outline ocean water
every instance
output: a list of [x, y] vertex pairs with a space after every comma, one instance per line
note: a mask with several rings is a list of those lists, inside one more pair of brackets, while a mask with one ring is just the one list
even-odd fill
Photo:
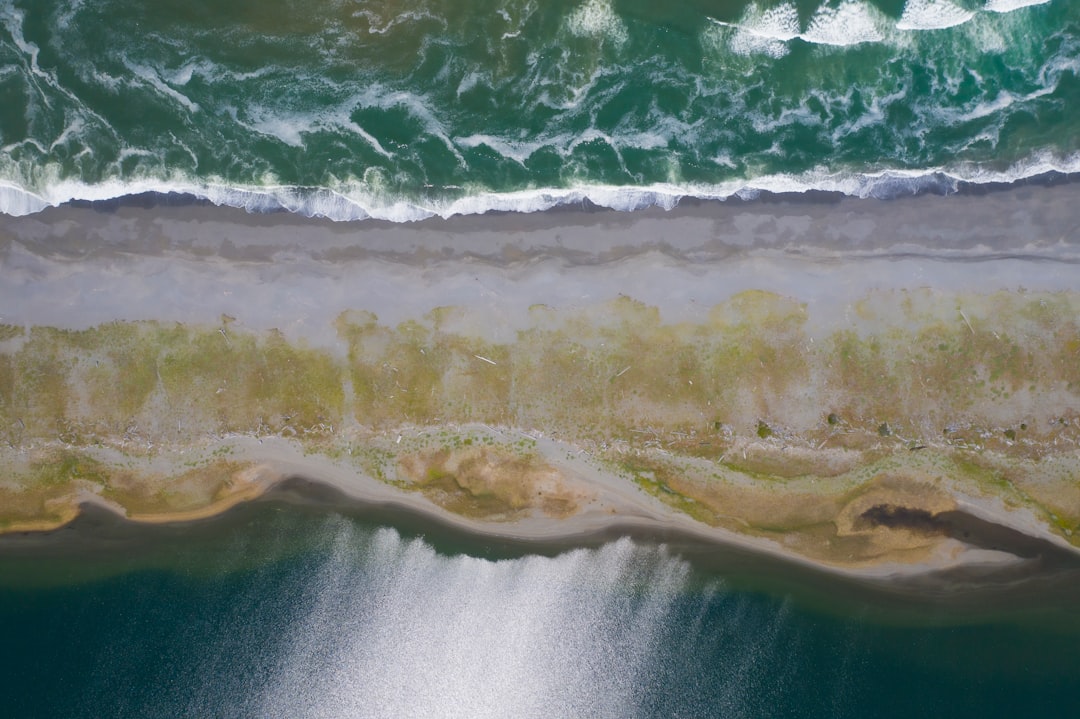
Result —
[[684, 197], [719, 198], [818, 189], [879, 198], [915, 192], [950, 192], [969, 183], [1012, 182], [1037, 175], [1080, 170], [1080, 4], [1069, 0], [592, 0], [99, 0], [0, 0], [0, 212], [21, 215], [73, 199], [104, 199], [145, 192], [179, 192], [254, 210], [281, 209], [339, 219], [374, 217], [398, 221], [492, 210], [532, 211], [582, 202], [628, 210], [655, 204], [670, 207]]
[[37, 558], [32, 568], [0, 555], [0, 683], [5, 717], [438, 717], [663, 717], [1070, 716], [1080, 675], [1080, 626], [1074, 613], [1023, 616], [1018, 608], [996, 615], [938, 614], [933, 604], [919, 605], [900, 622], [861, 609], [857, 596], [834, 594], [833, 610], [824, 610], [788, 592], [764, 592], [724, 574], [699, 569], [668, 547], [622, 539], [595, 547], [542, 555], [488, 556], [342, 516], [271, 506], [245, 509], [242, 516], [199, 529], [145, 536], [139, 546], [103, 554], [71, 544], [67, 557]]

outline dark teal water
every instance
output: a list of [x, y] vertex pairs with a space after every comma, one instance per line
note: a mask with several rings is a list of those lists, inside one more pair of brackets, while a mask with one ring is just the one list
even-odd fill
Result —
[[948, 192], [967, 182], [1009, 182], [1050, 171], [1075, 172], [1080, 166], [1080, 4], [1067, 0], [640, 0], [194, 0], [0, 0], [0, 211], [19, 215], [74, 198], [108, 198], [146, 191], [183, 192], [250, 209], [284, 209], [342, 219], [376, 216], [396, 220], [498, 209], [537, 210], [586, 200], [623, 210], [680, 199], [816, 189], [883, 197], [918, 191]]
[[995, 614], [942, 613], [931, 602], [895, 621], [873, 610], [840, 584], [832, 585], [832, 610], [813, 609], [797, 592], [763, 592], [735, 576], [698, 569], [663, 547], [620, 540], [596, 548], [502, 559], [476, 557], [360, 521], [304, 510], [268, 507], [245, 510], [243, 520], [147, 535], [137, 544], [102, 552], [99, 544], [50, 559], [0, 559], [0, 690], [4, 717], [657, 717], [1072, 716], [1080, 680], [1080, 621], [1074, 604], [1043, 615], [1025, 614], [1023, 604]]

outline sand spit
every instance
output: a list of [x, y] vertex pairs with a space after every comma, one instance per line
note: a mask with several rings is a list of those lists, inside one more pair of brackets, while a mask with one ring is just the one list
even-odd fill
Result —
[[869, 202], [771, 202], [700, 205], [666, 214], [570, 213], [472, 218], [402, 227], [369, 223], [338, 225], [286, 216], [252, 216], [203, 206], [58, 210], [0, 222], [0, 532], [33, 531], [63, 525], [88, 501], [141, 522], [184, 522], [214, 515], [297, 476], [330, 486], [359, 502], [399, 506], [474, 533], [536, 541], [593, 534], [613, 526], [671, 530], [868, 578], [1047, 562], [1075, 555], [1080, 521], [1080, 290], [1077, 286], [1074, 185], [974, 196]]
[[[877, 581], [905, 580], [961, 572], [968, 576], [1016, 576], [1078, 566], [1079, 551], [1052, 531], [1029, 508], [1009, 506], [993, 496], [963, 494], [958, 482], [938, 491], [891, 477], [843, 497], [827, 494], [815, 497], [807, 490], [760, 488], [738, 494], [744, 504], [731, 506], [732, 522], [707, 522], [646, 490], [614, 469], [613, 463], [556, 440], [525, 435], [518, 430], [476, 426], [432, 431], [413, 429], [390, 477], [377, 478], [360, 468], [370, 460], [313, 453], [289, 438], [231, 437], [210, 453], [230, 457], [225, 463], [209, 461], [203, 477], [213, 491], [213, 500], [197, 508], [166, 511], [131, 511], [120, 494], [85, 481], [77, 482], [54, 526], [40, 520], [33, 525], [9, 525], [8, 533], [45, 532], [68, 523], [76, 512], [91, 504], [137, 523], [189, 523], [214, 517], [244, 502], [252, 501], [296, 479], [334, 491], [331, 509], [353, 506], [393, 507], [470, 535], [521, 543], [567, 544], [613, 531], [659, 536], [677, 535], [702, 546], [732, 547], [846, 577]], [[796, 505], [802, 514], [843, 505], [826, 532], [827, 520], [810, 527], [773, 527], [764, 531], [748, 524], [745, 518], [762, 509], [780, 519]], [[161, 467], [173, 460], [160, 456], [146, 462]], [[690, 495], [675, 494], [681, 503], [696, 503]], [[218, 471], [227, 476], [223, 482], [213, 477]], [[519, 451], [524, 437], [528, 452]]]

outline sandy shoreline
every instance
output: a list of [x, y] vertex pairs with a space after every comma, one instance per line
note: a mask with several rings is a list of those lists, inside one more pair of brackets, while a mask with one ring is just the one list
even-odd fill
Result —
[[404, 225], [378, 222], [340, 223], [285, 214], [252, 215], [236, 209], [201, 205], [101, 208], [62, 207], [25, 217], [0, 217], [0, 323], [79, 329], [117, 320], [216, 323], [226, 314], [251, 330], [275, 329], [326, 347], [337, 343], [330, 324], [343, 310], [365, 308], [389, 325], [420, 317], [442, 305], [484, 310], [484, 326], [513, 333], [526, 324], [530, 306], [584, 307], [626, 294], [660, 310], [666, 320], [694, 319], [741, 290], [763, 290], [808, 301], [825, 317], [845, 312], [852, 302], [874, 290], [923, 288], [986, 292], [997, 289], [1054, 292], [1076, 289], [1074, 263], [1080, 260], [1080, 221], [1075, 210], [1075, 184], [1023, 187], [984, 195], [922, 196], [885, 201], [852, 199], [715, 202], [629, 213], [574, 211], [463, 217]]
[[[70, 520], [71, 497], [102, 503], [135, 522], [191, 522], [255, 499], [287, 477], [305, 477], [361, 503], [389, 504], [477, 535], [537, 542], [597, 535], [616, 527], [675, 533], [789, 560], [815, 570], [873, 579], [1023, 565], [1033, 546], [1071, 558], [1073, 526], [1080, 518], [1076, 479], [1080, 387], [1066, 359], [1073, 352], [1080, 254], [1075, 183], [942, 197], [924, 195], [887, 201], [777, 198], [756, 202], [693, 203], [673, 210], [629, 213], [572, 211], [430, 220], [411, 225], [341, 223], [196, 205], [60, 207], [22, 218], [0, 217], [0, 352], [8, 482], [0, 490], [61, 512], [50, 520], [31, 508], [5, 522], [10, 533]], [[64, 376], [57, 393], [33, 383], [44, 371]], [[207, 452], [228, 445], [229, 466], [214, 464]], [[68, 494], [40, 490], [44, 478], [67, 484]], [[397, 447], [409, 430], [429, 438]]]
[[920, 252], [937, 258], [960, 257], [1040, 256], [1049, 259], [1076, 259], [1078, 246], [1076, 213], [1072, 205], [1080, 182], [1043, 184], [1023, 184], [946, 196], [926, 194], [880, 201], [817, 193], [767, 196], [758, 200], [685, 201], [670, 211], [655, 207], [631, 212], [569, 206], [533, 213], [496, 212], [406, 223], [378, 221], [340, 222], [279, 212], [260, 214], [199, 202], [170, 202], [170, 196], [148, 196], [145, 202], [65, 205], [22, 217], [0, 216], [5, 244], [12, 240], [41, 252], [74, 258], [90, 254], [157, 254], [172, 252], [253, 261], [310, 256], [336, 263], [359, 258], [430, 263], [463, 257], [502, 265], [550, 255], [571, 264], [606, 262], [649, 251], [694, 261], [716, 260], [751, 250], [791, 251], [806, 259], [884, 254], [893, 256]]
[[[326, 457], [314, 456], [281, 438], [233, 438], [231, 457], [245, 466], [242, 479], [217, 501], [197, 509], [155, 513], [134, 513], [92, 492], [80, 492], [77, 513], [52, 526], [44, 522], [10, 527], [0, 535], [0, 552], [9, 556], [49, 548], [52, 554], [77, 553], [93, 544], [100, 517], [81, 530], [81, 515], [107, 513], [113, 522], [145, 527], [148, 533], [154, 525], [196, 532], [206, 523], [224, 521], [237, 509], [269, 501], [304, 505], [320, 511], [357, 512], [377, 523], [441, 529], [452, 535], [517, 547], [517, 551], [561, 551], [581, 546], [594, 546], [624, 536], [669, 544], [708, 563], [743, 556], [742, 564], [787, 567], [809, 576], [833, 577], [917, 599], [957, 592], [959, 598], [980, 590], [1019, 591], [1028, 583], [1080, 573], [1080, 551], [1043, 527], [1034, 517], [984, 497], [965, 497], [958, 510], [970, 527], [974, 523], [993, 530], [993, 536], [944, 541], [917, 561], [822, 561], [785, 548], [782, 542], [708, 526], [674, 510], [629, 483], [598, 470], [566, 451], [567, 447], [553, 440], [541, 440], [544, 457], [562, 457], [563, 477], [571, 477], [576, 491], [589, 495], [582, 509], [569, 517], [555, 518], [534, 514], [523, 518], [487, 520], [452, 513], [420, 493], [398, 489]], [[109, 552], [120, 548], [113, 538]], [[708, 560], [714, 551], [721, 560]]]
[[[0, 561], [18, 560], [20, 568], [0, 583], [16, 586], [91, 580], [142, 566], [168, 568], [169, 546], [236, 532], [283, 512], [305, 512], [311, 516], [342, 515], [354, 521], [392, 528], [406, 538], [419, 538], [440, 552], [460, 553], [495, 560], [537, 555], [552, 556], [579, 549], [596, 549], [623, 538], [647, 545], [659, 545], [709, 578], [719, 576], [746, 590], [785, 594], [828, 614], [874, 616], [885, 622], [916, 625], [951, 620], [968, 623], [1039, 611], [1070, 611], [1075, 602], [1075, 582], [1080, 573], [1080, 561], [1059, 559], [1048, 567], [1040, 560], [1016, 562], [987, 551], [985, 561], [970, 561], [952, 566], [904, 566], [858, 570], [822, 564], [735, 536], [720, 536], [692, 527], [647, 520], [611, 518], [604, 522], [578, 522], [574, 528], [558, 525], [559, 532], [520, 535], [497, 528], [471, 526], [455, 517], [407, 502], [383, 503], [345, 493], [333, 484], [294, 476], [270, 485], [263, 494], [201, 517], [177, 517], [175, 521], [149, 523], [119, 516], [114, 509], [96, 503], [86, 504], [74, 522], [52, 531], [0, 535]], [[26, 571], [26, 560], [41, 568], [78, 561], [79, 571], [64, 570], [67, 580]]]

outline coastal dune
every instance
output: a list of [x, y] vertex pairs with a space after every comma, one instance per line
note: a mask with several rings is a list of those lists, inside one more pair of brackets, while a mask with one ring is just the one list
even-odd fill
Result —
[[256, 215], [168, 198], [57, 209], [0, 222], [0, 418], [3, 428], [0, 529], [12, 533], [60, 527], [89, 502], [141, 522], [183, 522], [216, 514], [300, 476], [336, 489], [351, 501], [409, 509], [473, 533], [537, 541], [595, 534], [610, 526], [673, 531], [858, 576], [894, 578], [969, 567], [1057, 566], [1073, 562], [1080, 523], [1080, 393], [1076, 218], [1068, 183], [971, 195], [868, 201], [833, 197], [779, 197], [629, 213], [571, 211], [431, 220], [413, 225], [335, 223], [282, 214]]

